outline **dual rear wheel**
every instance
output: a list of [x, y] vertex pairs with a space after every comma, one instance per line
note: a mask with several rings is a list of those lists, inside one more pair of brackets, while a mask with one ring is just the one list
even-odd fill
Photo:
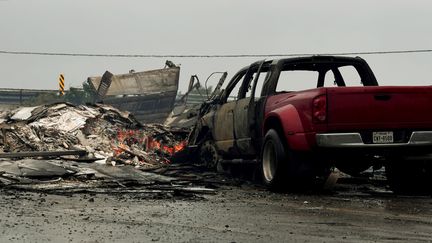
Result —
[[262, 156], [261, 160], [262, 166], [262, 175], [263, 183], [270, 188], [275, 189], [283, 185], [287, 178], [285, 174], [288, 170], [287, 165], [287, 155], [283, 144], [278, 134], [275, 130], [271, 129], [267, 132], [265, 137], [263, 146], [262, 151]]
[[261, 167], [263, 183], [271, 190], [289, 190], [293, 191], [300, 190], [309, 189], [313, 186], [320, 185], [319, 180], [315, 180], [318, 178], [326, 178], [329, 174], [330, 170], [324, 165], [320, 167], [315, 164], [313, 157], [308, 154], [302, 154], [289, 149], [284, 140], [282, 140], [277, 130], [273, 129], [269, 129], [265, 136], [261, 154]]

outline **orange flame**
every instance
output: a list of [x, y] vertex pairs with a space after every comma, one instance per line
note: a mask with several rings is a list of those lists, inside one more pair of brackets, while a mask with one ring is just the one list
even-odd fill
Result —
[[[151, 151], [149, 150], [158, 151], [170, 155], [172, 155], [184, 149], [187, 145], [187, 141], [182, 141], [171, 146], [167, 146], [156, 140], [151, 137], [147, 136], [144, 131], [137, 130], [133, 130], [119, 129], [117, 132], [117, 136], [114, 140], [111, 146], [115, 156], [117, 156], [122, 153], [129, 148], [130, 145], [135, 144], [142, 146], [145, 151]], [[165, 159], [168, 164], [169, 160]]]
[[159, 150], [168, 154], [171, 155], [182, 150], [186, 147], [187, 143], [186, 141], [181, 141], [183, 142], [178, 143], [173, 146], [172, 147], [161, 144], [160, 142], [155, 140], [149, 139], [149, 142], [147, 147], [149, 151], [150, 149], [155, 150]]
[[118, 145], [111, 145], [111, 146], [113, 150], [114, 155], [117, 156], [122, 153], [126, 148], [127, 150], [127, 145], [124, 144], [120, 142]]

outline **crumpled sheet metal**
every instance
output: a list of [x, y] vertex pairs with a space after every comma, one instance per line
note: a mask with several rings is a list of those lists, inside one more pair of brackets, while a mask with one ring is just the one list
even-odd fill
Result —
[[[167, 68], [155, 70], [116, 75], [113, 75], [111, 79], [111, 83], [109, 88], [105, 95], [107, 96], [126, 95], [135, 95], [156, 93], [163, 92], [173, 91], [177, 92], [179, 79], [180, 67], [175, 67], [171, 68]], [[89, 77], [88, 80], [93, 86], [96, 91], [100, 84], [102, 77]]]
[[168, 128], [163, 125], [153, 124], [142, 125], [127, 112], [123, 112], [113, 107], [100, 104], [93, 106], [76, 106], [64, 103], [32, 108], [31, 115], [26, 114], [27, 120], [15, 120], [11, 118], [24, 109], [19, 109], [12, 112], [6, 122], [0, 125], [2, 129], [0, 136], [0, 151], [11, 152], [44, 151], [86, 150], [91, 158], [96, 158], [98, 163], [114, 165], [124, 164], [150, 168], [156, 165], [164, 165], [169, 163], [169, 157], [175, 152], [183, 148], [187, 132], [175, 134]]
[[6, 173], [22, 177], [36, 178], [43, 177], [43, 178], [58, 177], [74, 174], [76, 171], [69, 170], [50, 161], [45, 160], [23, 159], [25, 160], [13, 161], [0, 161], [0, 173]]
[[37, 127], [52, 128], [56, 128], [65, 132], [71, 132], [75, 131], [84, 127], [88, 118], [95, 118], [96, 112], [92, 112], [87, 109], [91, 108], [86, 107], [86, 109], [78, 111], [72, 108], [66, 109], [61, 110], [55, 113], [48, 117], [43, 118], [37, 121], [30, 123], [30, 126]]
[[21, 107], [16, 110], [14, 114], [11, 118], [13, 120], [21, 120], [21, 121], [29, 119], [32, 115], [32, 111], [38, 107], [36, 106], [34, 107]]
[[14, 161], [0, 160], [0, 187], [13, 190], [17, 189], [64, 195], [66, 193], [106, 193], [110, 194], [117, 193], [132, 193], [141, 197], [155, 195], [159, 198], [186, 197], [199, 197], [200, 194], [214, 194], [215, 190], [199, 184], [196, 184], [191, 181], [155, 173], [138, 170], [132, 167], [128, 166], [113, 167], [104, 165], [80, 163], [70, 161], [25, 159], [27, 160]]

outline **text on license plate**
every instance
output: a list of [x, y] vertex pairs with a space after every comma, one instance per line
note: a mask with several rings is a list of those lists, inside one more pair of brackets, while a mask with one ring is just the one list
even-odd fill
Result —
[[393, 136], [393, 132], [373, 132], [372, 136], [373, 140], [373, 143], [381, 144], [386, 143], [393, 143], [394, 139]]

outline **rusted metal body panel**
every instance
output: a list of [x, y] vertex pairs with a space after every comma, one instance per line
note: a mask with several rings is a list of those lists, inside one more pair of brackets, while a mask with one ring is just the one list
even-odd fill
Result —
[[174, 106], [175, 99], [177, 94], [180, 70], [179, 66], [161, 69], [141, 72], [134, 72], [126, 74], [113, 75], [107, 71], [102, 77], [89, 77], [88, 81], [97, 93], [97, 101], [112, 105], [117, 108], [122, 110], [126, 110], [132, 113], [140, 122], [147, 123], [157, 123], [164, 122], [170, 113]]
[[[177, 92], [178, 88], [178, 84], [180, 69], [179, 67], [175, 67], [171, 68], [167, 68], [155, 70], [116, 75], [113, 75], [112, 77], [110, 86], [105, 96], [128, 95], [137, 95], [154, 93], [167, 92], [172, 91]], [[101, 82], [101, 77], [90, 77], [89, 80], [95, 89], [97, 90]]]
[[[198, 121], [194, 132], [190, 137], [190, 144], [198, 146], [205, 138], [210, 136], [214, 141], [217, 151], [225, 158], [235, 158], [239, 157], [244, 158], [254, 157], [258, 148], [255, 133], [259, 130], [257, 129], [261, 122], [256, 116], [256, 107], [261, 107], [264, 99], [255, 98], [245, 97], [246, 93], [254, 84], [258, 76], [253, 76], [265, 61], [259, 61], [239, 71], [231, 80], [227, 85], [226, 88], [213, 97], [201, 110], [201, 117]], [[239, 93], [230, 93], [236, 85], [240, 87]], [[268, 63], [264, 70], [268, 70]]]
[[234, 126], [234, 114], [235, 102], [230, 102], [223, 105], [216, 111], [214, 119], [213, 134], [212, 134], [216, 144], [222, 151], [229, 151], [234, 145], [234, 132], [233, 134]]
[[120, 97], [113, 97], [107, 96], [103, 101], [104, 103], [109, 104], [121, 110], [126, 110], [131, 112], [140, 122], [147, 123], [160, 123], [164, 122], [172, 110], [174, 105], [176, 94], [175, 90], [170, 92], [162, 92], [154, 94], [142, 95], [138, 96]]

